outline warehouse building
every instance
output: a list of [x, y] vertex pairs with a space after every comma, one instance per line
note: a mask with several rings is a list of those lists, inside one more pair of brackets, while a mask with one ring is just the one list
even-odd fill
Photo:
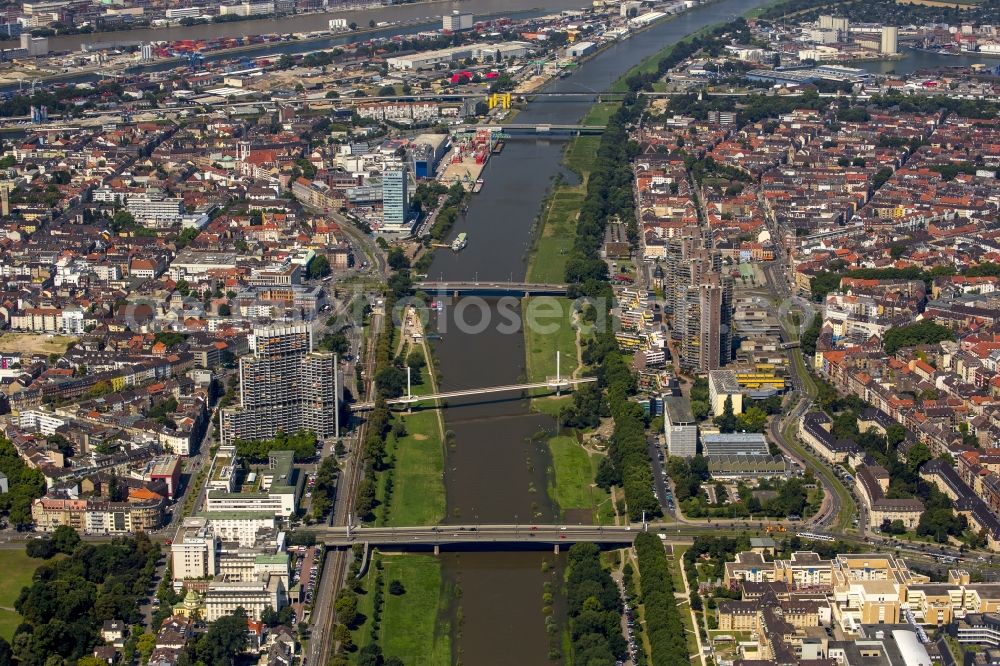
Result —
[[533, 51], [532, 45], [527, 42], [514, 41], [501, 44], [469, 44], [443, 49], [387, 58], [386, 62], [391, 69], [406, 70], [430, 69], [439, 64], [445, 64], [468, 58], [482, 59], [488, 56], [505, 60], [524, 57]]

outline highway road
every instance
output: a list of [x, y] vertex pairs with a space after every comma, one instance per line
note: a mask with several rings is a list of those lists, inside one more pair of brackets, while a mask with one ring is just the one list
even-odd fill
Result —
[[[808, 375], [801, 349], [787, 349], [790, 370], [789, 379], [793, 389], [788, 399], [795, 401], [793, 408], [781, 417], [770, 420], [768, 428], [770, 436], [785, 454], [803, 463], [807, 469], [811, 469], [824, 490], [823, 503], [818, 513], [810, 518], [808, 522], [817, 527], [833, 525], [843, 528], [846, 520], [841, 518], [843, 511], [856, 512], [858, 507], [832, 470], [796, 440], [795, 434], [799, 420], [812, 406], [816, 390], [815, 384]], [[777, 258], [763, 267], [769, 293], [778, 303], [776, 316], [783, 329], [783, 340], [787, 342], [798, 340], [813, 318], [814, 310], [812, 304], [793, 295], [789, 287], [785, 265], [779, 252]], [[795, 305], [800, 311], [798, 330], [789, 330], [790, 323], [785, 315]]]

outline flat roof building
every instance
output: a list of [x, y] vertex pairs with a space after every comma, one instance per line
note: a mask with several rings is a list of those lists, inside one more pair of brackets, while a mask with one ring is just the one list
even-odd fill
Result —
[[429, 69], [440, 63], [448, 63], [468, 58], [483, 58], [487, 56], [499, 56], [501, 60], [524, 57], [533, 51], [533, 47], [529, 42], [514, 41], [498, 44], [471, 44], [387, 58], [386, 63], [391, 69], [410, 70]]
[[769, 449], [764, 435], [759, 433], [714, 433], [704, 435], [702, 439], [704, 455], [709, 456], [719, 456], [723, 455], [734, 456], [769, 456]]
[[743, 399], [742, 390], [735, 372], [731, 370], [713, 370], [708, 373], [710, 402], [713, 415], [718, 416], [724, 413], [726, 398], [731, 398], [733, 413], [739, 415], [743, 410]]
[[663, 398], [665, 415], [664, 422], [666, 447], [668, 455], [687, 458], [694, 457], [697, 453], [697, 445], [698, 429], [688, 399], [674, 396], [667, 396]]

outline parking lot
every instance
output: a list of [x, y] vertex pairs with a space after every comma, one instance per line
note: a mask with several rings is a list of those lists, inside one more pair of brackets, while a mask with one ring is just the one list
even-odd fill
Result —
[[318, 568], [321, 558], [321, 546], [293, 546], [288, 549], [294, 559], [291, 587], [300, 582], [302, 590], [302, 601], [293, 605], [298, 621], [303, 621], [305, 614], [306, 608], [311, 604], [318, 577]]

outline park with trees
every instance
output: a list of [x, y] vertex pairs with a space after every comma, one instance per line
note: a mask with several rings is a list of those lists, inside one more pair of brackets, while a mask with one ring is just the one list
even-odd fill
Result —
[[33, 552], [45, 559], [36, 571], [33, 582], [22, 590], [14, 605], [23, 620], [10, 643], [12, 655], [20, 666], [45, 666], [53, 656], [72, 662], [90, 654], [94, 646], [100, 643], [98, 632], [104, 620], [119, 619], [133, 626], [140, 621], [139, 603], [146, 595], [155, 573], [156, 564], [160, 557], [160, 547], [143, 534], [104, 543], [81, 542], [75, 531], [67, 527], [56, 531], [42, 546], [35, 546]]
[[33, 500], [43, 495], [46, 488], [45, 480], [40, 471], [28, 467], [22, 460], [12, 442], [0, 435], [0, 472], [7, 477], [8, 492], [0, 494], [0, 516], [4, 516], [12, 526], [19, 530], [32, 524], [31, 507]]

